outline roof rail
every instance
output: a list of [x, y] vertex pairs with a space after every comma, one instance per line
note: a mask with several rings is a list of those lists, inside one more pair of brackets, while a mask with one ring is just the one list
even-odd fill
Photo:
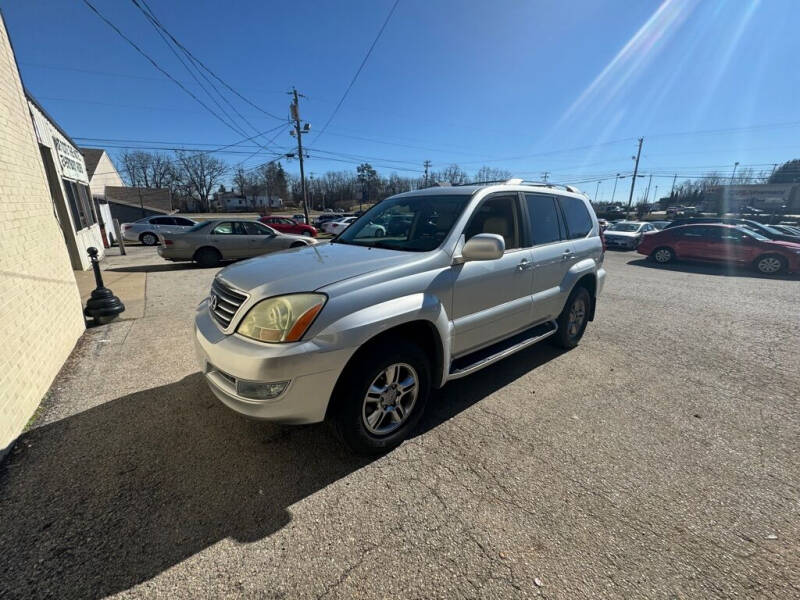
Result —
[[509, 178], [511, 179], [501, 180], [471, 181], [469, 182], [451, 184], [454, 186], [488, 185], [493, 184], [518, 185], [528, 185], [541, 187], [556, 188], [563, 189], [568, 192], [586, 195], [579, 189], [571, 185], [554, 183], [553, 182], [531, 181], [520, 178]]

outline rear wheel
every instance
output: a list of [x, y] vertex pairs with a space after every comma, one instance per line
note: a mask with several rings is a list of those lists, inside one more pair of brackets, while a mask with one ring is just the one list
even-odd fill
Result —
[[140, 240], [144, 245], [149, 246], [158, 245], [158, 237], [153, 233], [149, 232], [145, 232], [140, 236]]
[[656, 262], [660, 264], [665, 264], [671, 262], [674, 258], [674, 253], [672, 249], [667, 247], [661, 247], [654, 250], [650, 255], [652, 259]]
[[430, 393], [430, 366], [428, 357], [422, 349], [410, 342], [397, 338], [370, 345], [368, 351], [360, 352], [346, 369], [334, 392], [334, 423], [339, 434], [349, 447], [359, 454], [379, 454], [389, 451], [402, 443], [420, 420]]
[[772, 275], [778, 274], [784, 271], [786, 267], [786, 260], [781, 256], [773, 254], [759, 256], [754, 263], [755, 267], [761, 274]]
[[588, 321], [591, 304], [591, 297], [586, 288], [579, 286], [573, 290], [557, 320], [558, 330], [552, 337], [554, 343], [561, 348], [570, 349], [577, 346], [585, 331]]
[[194, 258], [201, 267], [209, 268], [218, 266], [222, 258], [220, 252], [214, 248], [206, 247], [198, 250], [195, 254]]

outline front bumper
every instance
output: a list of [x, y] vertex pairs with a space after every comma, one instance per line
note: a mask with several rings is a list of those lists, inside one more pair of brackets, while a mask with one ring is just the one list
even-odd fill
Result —
[[611, 237], [605, 236], [605, 242], [607, 248], [614, 248], [635, 249], [638, 245], [641, 239], [637, 238], [633, 238]]
[[[312, 340], [286, 344], [268, 344], [255, 341], [236, 334], [225, 335], [210, 315], [206, 299], [198, 307], [195, 322], [195, 347], [202, 371], [210, 388], [220, 401], [233, 410], [252, 418], [290, 424], [316, 423], [324, 420], [333, 389], [341, 372], [356, 349], [325, 346]], [[238, 379], [250, 382], [290, 382], [282, 394], [271, 400], [254, 400], [237, 394], [236, 383]]]

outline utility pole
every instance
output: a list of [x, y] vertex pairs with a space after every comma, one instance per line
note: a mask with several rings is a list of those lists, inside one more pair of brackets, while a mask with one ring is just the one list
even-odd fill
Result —
[[612, 198], [610, 204], [612, 204], [613, 205], [616, 189], [618, 181], [620, 177], [620, 173], [617, 173], [615, 179], [614, 186], [612, 194]]
[[424, 185], [426, 188], [428, 187], [429, 169], [432, 165], [431, 161], [429, 160], [425, 160], [423, 164], [424, 168]]
[[542, 175], [543, 177], [543, 182], [546, 183], [547, 183], [550, 172], [548, 171], [544, 171]]
[[658, 199], [658, 194], [657, 196], [658, 189], [658, 185], [656, 185], [655, 188], [654, 193], [653, 200], [655, 203]]
[[290, 113], [295, 125], [294, 133], [297, 139], [298, 147], [298, 152], [301, 181], [301, 186], [303, 201], [303, 209], [306, 223], [310, 223], [307, 196], [306, 183], [304, 173], [304, 158], [302, 146], [302, 137], [303, 133], [308, 133], [310, 128], [307, 122], [302, 130], [300, 125], [299, 104], [299, 97], [305, 97], [298, 93], [294, 87], [290, 93], [293, 97], [293, 102], [290, 106]]
[[594, 197], [594, 202], [597, 203], [597, 199], [599, 190], [599, 186], [601, 182], [602, 181], [597, 181], [596, 190]]
[[640, 158], [643, 141], [643, 137], [640, 137], [638, 141], [638, 149], [637, 154], [635, 158], [635, 166], [630, 190], [629, 199], [626, 212], [626, 219], [629, 215], [632, 202], [636, 179], [637, 178], [639, 162]]
[[648, 184], [646, 190], [646, 192], [644, 198], [645, 202], [647, 202], [649, 197], [649, 193], [651, 188], [652, 178], [652, 172], [649, 177]]
[[672, 186], [670, 194], [670, 198], [671, 198], [674, 192], [676, 183], [677, 175], [677, 173], [675, 173], [673, 179]]

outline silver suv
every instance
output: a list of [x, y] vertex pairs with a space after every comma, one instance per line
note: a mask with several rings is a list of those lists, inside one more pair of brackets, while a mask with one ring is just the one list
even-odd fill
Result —
[[[196, 317], [196, 345], [204, 374], [213, 392], [227, 406], [249, 417], [291, 424], [312, 423], [330, 419], [351, 448], [362, 453], [383, 452], [401, 443], [419, 421], [432, 389], [468, 375], [547, 337], [565, 349], [576, 346], [595, 311], [596, 299], [604, 283], [603, 250], [597, 219], [587, 198], [574, 188], [529, 184], [517, 179], [501, 183], [425, 189], [393, 196], [374, 206], [329, 244], [293, 249], [231, 265], [215, 276], [209, 297], [199, 305]], [[377, 238], [378, 224], [385, 232]]]

